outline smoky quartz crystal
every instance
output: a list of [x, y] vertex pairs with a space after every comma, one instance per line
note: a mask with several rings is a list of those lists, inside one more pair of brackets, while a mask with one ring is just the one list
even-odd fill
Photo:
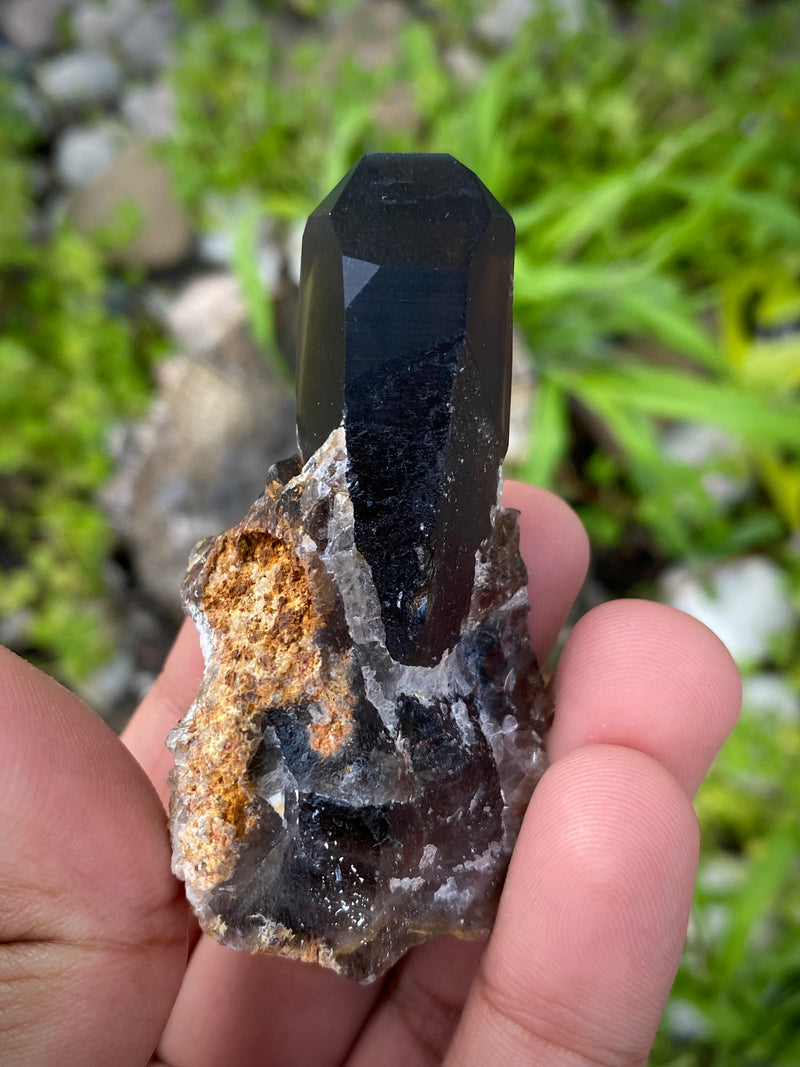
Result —
[[321, 963], [362, 981], [374, 980], [417, 943], [443, 932], [476, 939], [489, 932], [525, 805], [544, 767], [543, 742], [552, 711], [528, 636], [527, 576], [519, 551], [517, 515], [500, 505], [500, 466], [507, 446], [514, 230], [511, 218], [472, 172], [448, 155], [366, 155], [310, 216], [303, 243], [298, 390], [298, 455], [273, 467], [264, 493], [236, 527], [197, 546], [184, 584], [184, 602], [200, 633], [207, 668], [197, 699], [167, 740], [176, 760], [171, 779], [173, 865], [205, 930], [229, 946]]
[[357, 547], [371, 567], [381, 606], [388, 650], [401, 662], [432, 666], [456, 640], [469, 603], [476, 551], [489, 534], [489, 508], [496, 495], [498, 470], [507, 447], [510, 388], [514, 227], [511, 218], [474, 174], [449, 155], [372, 155], [365, 156], [310, 216], [303, 241], [298, 386], [298, 432], [303, 455], [310, 456], [344, 418]]

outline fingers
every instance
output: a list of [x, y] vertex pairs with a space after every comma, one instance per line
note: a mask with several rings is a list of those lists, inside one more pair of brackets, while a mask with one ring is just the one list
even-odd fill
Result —
[[696, 822], [687, 796], [666, 771], [643, 754], [619, 747], [595, 746], [574, 751], [549, 770], [536, 790], [513, 858], [496, 926], [446, 1064], [466, 1065], [496, 1063], [556, 1067], [644, 1065], [680, 956], [689, 912], [698, 845]]
[[453, 1045], [453, 1064], [500, 1062], [551, 1065], [644, 1064], [679, 961], [691, 899], [697, 848], [697, 831], [689, 798], [737, 717], [741, 693], [737, 669], [723, 646], [704, 626], [684, 614], [655, 604], [626, 601], [602, 606], [584, 617], [568, 639], [555, 676], [556, 716], [548, 747], [554, 762], [534, 794], [509, 871], [497, 923]]
[[589, 558], [588, 538], [582, 525], [573, 511], [559, 498], [543, 489], [522, 483], [509, 481], [505, 487], [503, 503], [520, 511], [520, 547], [529, 572], [530, 622], [531, 640], [540, 662], [544, 663], [554, 647], [559, 632], [585, 579]]
[[412, 950], [395, 969], [387, 983], [381, 1001], [360, 1034], [347, 1060], [347, 1067], [369, 1067], [407, 1064], [424, 1065], [441, 1063], [457, 1024], [484, 949], [484, 942], [466, 942], [449, 936], [435, 939]]
[[724, 646], [706, 626], [677, 610], [650, 602], [630, 600], [606, 604], [586, 615], [576, 626], [562, 653], [554, 683], [557, 713], [547, 746], [554, 761], [578, 746], [599, 743], [626, 745], [651, 755], [668, 769], [690, 794], [696, 790], [719, 747], [734, 725], [741, 703], [741, 682], [737, 668]]
[[203, 936], [194, 952], [180, 993], [158, 1049], [161, 1060], [173, 1067], [263, 1067], [268, 1064], [277, 1067], [322, 1067], [342, 1064], [355, 1036], [380, 993], [380, 983], [365, 987], [317, 966], [266, 956], [254, 956], [226, 948]]
[[169, 854], [162, 810], [147, 779], [110, 729], [75, 697], [8, 651], [0, 649], [0, 900], [0, 1062], [31, 1065], [141, 1064], [148, 1061], [177, 991], [186, 958], [186, 908], [169, 869]]

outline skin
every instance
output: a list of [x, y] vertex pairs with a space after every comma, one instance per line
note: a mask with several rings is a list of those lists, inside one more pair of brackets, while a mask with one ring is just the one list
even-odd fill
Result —
[[[697, 621], [665, 606], [627, 599], [585, 614], [568, 639], [552, 681], [558, 712], [549, 740], [550, 766], [534, 795], [513, 857], [494, 931], [486, 945], [441, 938], [411, 951], [384, 981], [363, 987], [317, 967], [232, 952], [199, 935], [170, 867], [164, 808], [169, 760], [163, 738], [192, 701], [203, 668], [195, 633], [187, 622], [161, 674], [120, 741], [82, 702], [7, 650], [0, 652], [0, 1062], [23, 1067], [163, 1067], [375, 1067], [520, 1065], [618, 1067], [645, 1063], [679, 960], [686, 929], [698, 851], [698, 831], [690, 799], [735, 720], [740, 706], [739, 674], [722, 644]], [[523, 512], [522, 546], [530, 571], [532, 643], [545, 661], [584, 578], [588, 559], [587, 538], [573, 513], [554, 496], [529, 486], [509, 485], [505, 501]]]

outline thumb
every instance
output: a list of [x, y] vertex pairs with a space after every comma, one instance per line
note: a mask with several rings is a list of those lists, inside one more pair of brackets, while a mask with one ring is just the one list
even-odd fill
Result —
[[7, 650], [0, 648], [0, 1011], [0, 1062], [24, 1066], [95, 1067], [147, 1063], [177, 994], [186, 961], [187, 919], [183, 895], [171, 874], [163, 810], [145, 774], [109, 728], [74, 696]]

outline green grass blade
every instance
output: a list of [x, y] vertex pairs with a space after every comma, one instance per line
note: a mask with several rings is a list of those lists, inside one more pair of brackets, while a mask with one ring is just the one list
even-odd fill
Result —
[[762, 851], [750, 863], [748, 873], [732, 904], [728, 931], [720, 947], [718, 961], [723, 975], [729, 978], [742, 963], [758, 918], [768, 913], [769, 907], [785, 880], [790, 868], [796, 859], [798, 846], [797, 831], [794, 825], [778, 825], [764, 843]]
[[667, 369], [629, 364], [582, 373], [556, 370], [552, 372], [564, 387], [579, 393], [589, 391], [596, 397], [603, 397], [612, 410], [634, 410], [663, 418], [712, 424], [730, 432], [754, 446], [784, 448], [800, 451], [800, 401], [781, 398], [767, 399], [733, 382], [717, 382]]
[[522, 471], [522, 477], [527, 481], [546, 488], [554, 488], [557, 469], [567, 449], [569, 441], [566, 400], [562, 389], [550, 379], [545, 377], [538, 382], [529, 442], [529, 454]]
[[278, 352], [275, 335], [271, 298], [258, 272], [258, 231], [261, 218], [261, 210], [256, 204], [242, 212], [236, 222], [233, 263], [234, 271], [238, 280], [254, 337], [262, 353], [276, 376], [288, 386], [292, 386], [291, 373]]

